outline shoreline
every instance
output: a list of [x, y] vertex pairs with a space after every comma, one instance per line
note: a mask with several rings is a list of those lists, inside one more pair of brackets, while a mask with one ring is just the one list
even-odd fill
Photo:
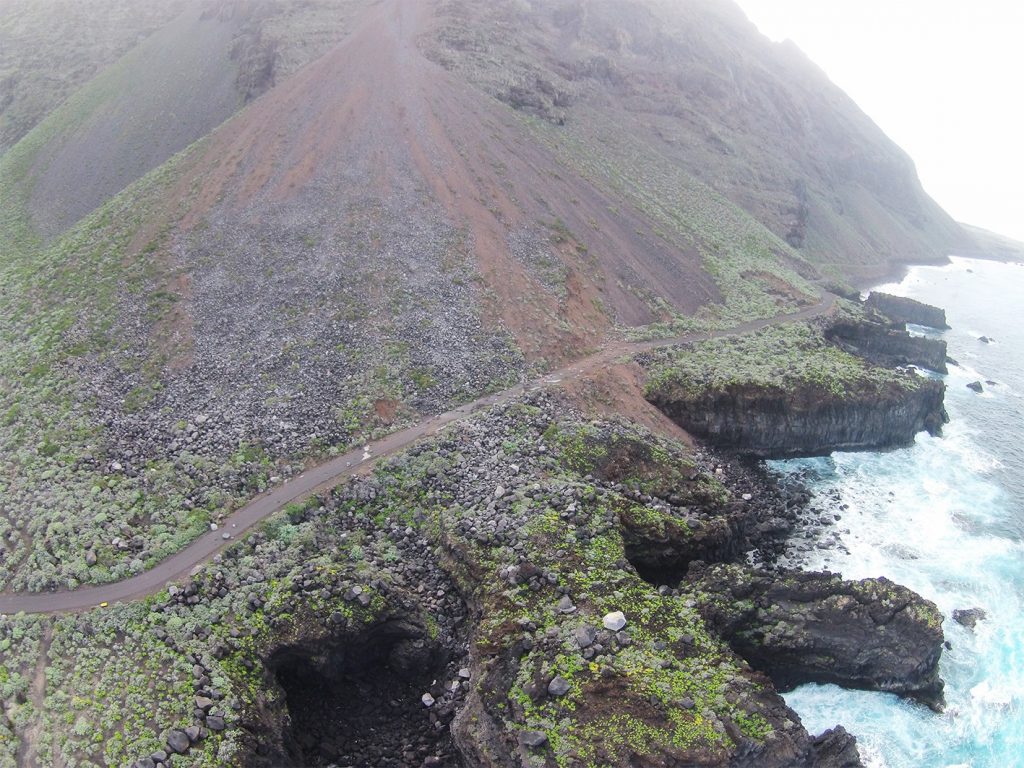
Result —
[[850, 285], [862, 294], [886, 285], [901, 282], [905, 279], [912, 269], [922, 267], [931, 267], [942, 268], [952, 265], [955, 259], [973, 260], [1016, 265], [1024, 265], [1024, 251], [1018, 254], [1001, 256], [983, 252], [975, 253], [950, 253], [935, 261], [921, 261], [901, 263], [891, 263], [877, 277], [849, 278]]
[[[1021, 740], [1020, 679], [1013, 661], [1020, 652], [1019, 587], [1022, 577], [1019, 540], [1008, 532], [1019, 523], [1019, 500], [1002, 471], [988, 471], [989, 462], [1007, 462], [1012, 473], [1017, 462], [1000, 450], [1020, 434], [1019, 423], [1007, 421], [1011, 390], [1019, 391], [1019, 365], [1020, 335], [1005, 338], [1001, 351], [972, 341], [977, 335], [967, 330], [986, 317], [997, 323], [1002, 315], [988, 314], [986, 302], [1013, 308], [1021, 286], [1020, 259], [951, 254], [946, 265], [908, 265], [941, 267], [915, 271], [903, 289], [891, 285], [881, 289], [944, 307], [949, 313], [951, 356], [969, 362], [981, 378], [998, 380], [991, 397], [977, 399], [964, 389], [964, 376], [950, 371], [950, 411], [956, 425], [942, 440], [920, 440], [906, 453], [835, 457], [827, 464], [791, 464], [783, 476], [807, 483], [819, 505], [828, 509], [846, 507], [832, 530], [801, 526], [808, 538], [788, 553], [793, 567], [834, 569], [848, 578], [881, 574], [910, 586], [941, 606], [949, 647], [939, 670], [946, 682], [950, 713], [940, 721], [898, 706], [883, 697], [870, 698], [833, 688], [806, 686], [785, 698], [811, 729], [836, 717], [858, 738], [878, 765], [911, 765], [932, 768], [954, 764], [985, 766], [1017, 765]], [[977, 609], [983, 611], [976, 628], [956, 618]], [[985, 262], [974, 269], [976, 282], [962, 273], [976, 261]]]

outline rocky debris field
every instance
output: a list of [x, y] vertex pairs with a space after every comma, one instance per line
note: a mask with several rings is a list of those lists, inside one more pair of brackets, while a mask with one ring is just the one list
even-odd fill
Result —
[[[27, 273], [16, 276], [25, 302], [46, 301], [52, 312], [11, 337], [11, 353], [0, 366], [19, 386], [1, 396], [0, 438], [16, 461], [7, 474], [0, 509], [0, 583], [21, 590], [41, 590], [123, 578], [174, 552], [251, 496], [299, 471], [304, 461], [342, 451], [354, 443], [518, 382], [526, 365], [506, 333], [483, 320], [473, 264], [468, 262], [457, 231], [411, 187], [384, 207], [345, 184], [348, 207], [344, 216], [311, 213], [334, 208], [311, 200], [251, 211], [251, 219], [225, 219], [217, 237], [197, 233], [177, 243], [172, 265], [139, 260], [124, 268], [123, 251], [97, 242], [127, 243], [140, 210], [155, 205], [169, 181], [161, 177], [101, 211], [58, 250], [63, 261], [89, 260], [105, 290], [95, 292], [68, 278], [26, 288]], [[13, 301], [3, 320], [14, 329], [21, 312]], [[74, 296], [77, 309], [53, 297], [66, 291]], [[366, 243], [384, 243], [368, 254]]]
[[[457, 253], [459, 235], [417, 203], [398, 211], [355, 200], [343, 221], [310, 212], [323, 208], [308, 202], [253, 214], [253, 221], [219, 222], [217, 238], [198, 236], [181, 245], [177, 255], [192, 272], [188, 290], [173, 299], [189, 302], [189, 340], [160, 382], [147, 381], [145, 370], [130, 373], [108, 362], [81, 370], [109, 433], [110, 453], [129, 469], [145, 458], [186, 453], [215, 457], [227, 456], [240, 444], [260, 445], [271, 457], [295, 456], [348, 444], [356, 434], [448, 408], [518, 378], [523, 365], [506, 336], [483, 327], [472, 287], [473, 270]], [[146, 355], [152, 330], [141, 321], [145, 308], [128, 305], [118, 325], [132, 350], [123, 356]], [[360, 252], [365, 240], [389, 243], [389, 249], [369, 254]], [[182, 426], [182, 414], [195, 414]]]
[[[44, 762], [62, 754], [101, 763], [146, 766], [546, 766], [634, 765], [851, 766], [859, 764], [853, 739], [841, 728], [813, 739], [777, 694], [769, 676], [820, 650], [819, 621], [856, 628], [860, 651], [880, 662], [870, 673], [842, 642], [828, 645], [848, 685], [885, 677], [887, 689], [915, 696], [935, 667], [882, 666], [893, 640], [864, 617], [896, 610], [885, 602], [892, 589], [905, 601], [899, 640], [928, 647], [936, 637], [928, 604], [900, 587], [883, 590], [822, 575], [793, 576], [815, 594], [793, 598], [804, 606], [752, 612], [751, 599], [774, 604], [775, 575], [740, 563], [771, 563], [807, 499], [798, 489], [773, 489], [768, 477], [737, 461], [697, 452], [620, 421], [587, 421], [565, 399], [540, 394], [480, 413], [306, 505], [292, 505], [187, 580], [142, 603], [112, 607], [52, 622], [45, 696], [32, 708], [30, 677], [46, 618], [6, 619], [0, 638], [34, 637], [24, 654], [2, 653], [5, 674], [26, 702], [8, 713], [15, 755], [30, 741]], [[732, 563], [726, 580], [709, 578], [721, 562]]]

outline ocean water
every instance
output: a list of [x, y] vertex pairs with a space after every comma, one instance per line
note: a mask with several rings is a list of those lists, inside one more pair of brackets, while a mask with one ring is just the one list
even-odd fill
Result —
[[[873, 768], [1024, 768], [1024, 266], [956, 258], [950, 266], [914, 268], [902, 282], [879, 288], [944, 307], [952, 329], [938, 335], [948, 341], [949, 355], [960, 363], [949, 368], [946, 402], [951, 421], [940, 438], [919, 435], [913, 447], [882, 453], [838, 453], [828, 458], [770, 463], [780, 473], [804, 473], [821, 504], [843, 515], [829, 535], [830, 547], [794, 556], [801, 567], [837, 571], [850, 578], [886, 576], [933, 600], [947, 617], [943, 627], [952, 649], [943, 652], [940, 670], [946, 684], [947, 710], [941, 715], [888, 694], [847, 691], [834, 686], [804, 685], [785, 697], [813, 734], [840, 723], [857, 736], [864, 762]], [[951, 620], [956, 608], [982, 608], [988, 615], [973, 632]], [[980, 379], [986, 391], [979, 396], [965, 386]], [[994, 339], [989, 345], [978, 340], [982, 335]]]

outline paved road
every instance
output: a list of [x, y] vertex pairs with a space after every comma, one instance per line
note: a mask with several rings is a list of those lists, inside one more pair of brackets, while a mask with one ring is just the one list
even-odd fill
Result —
[[255, 525], [292, 502], [302, 501], [317, 493], [331, 489], [358, 472], [366, 470], [385, 457], [407, 448], [418, 440], [435, 434], [449, 424], [465, 419], [477, 410], [512, 400], [527, 391], [577, 378], [623, 357], [658, 348], [708, 339], [747, 334], [771, 325], [808, 319], [831, 311], [836, 297], [827, 293], [819, 304], [795, 313], [746, 323], [722, 331], [688, 334], [668, 339], [642, 342], [616, 342], [595, 353], [547, 374], [533, 382], [517, 385], [434, 417], [361, 448], [330, 460], [261, 495], [229, 516], [217, 531], [210, 531], [176, 554], [164, 560], [152, 569], [118, 582], [97, 586], [88, 586], [66, 591], [42, 593], [0, 593], [0, 614], [11, 614], [21, 612], [39, 614], [73, 613], [91, 609], [104, 603], [127, 602], [143, 598], [186, 576]]

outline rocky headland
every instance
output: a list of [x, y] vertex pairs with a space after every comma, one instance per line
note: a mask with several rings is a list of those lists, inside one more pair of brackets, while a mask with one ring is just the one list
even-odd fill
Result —
[[[906, 323], [867, 306], [843, 304], [839, 312], [822, 322], [821, 326], [826, 339], [842, 349], [881, 367], [892, 368], [903, 366], [913, 366], [943, 374], [947, 373], [947, 345], [944, 340], [912, 335], [906, 330]], [[908, 313], [902, 312], [895, 317], [905, 317]]]
[[[806, 497], [776, 486], [740, 461], [693, 450], [625, 422], [587, 419], [563, 398], [541, 394], [479, 415], [307, 505], [292, 507], [183, 584], [159, 595], [142, 608], [118, 605], [119, 639], [109, 639], [122, 658], [163, 658], [162, 670], [118, 670], [133, 690], [155, 675], [181, 695], [147, 740], [101, 746], [139, 766], [195, 765], [549, 766], [859, 766], [854, 739], [840, 727], [818, 737], [808, 734], [777, 692], [809, 679], [889, 691], [936, 706], [942, 699], [936, 668], [942, 641], [939, 612], [916, 594], [882, 580], [851, 582], [829, 574], [777, 573], [744, 565], [748, 552], [767, 564]], [[108, 642], [90, 614], [76, 621], [99, 644]]]
[[771, 327], [750, 336], [720, 338], [641, 356], [640, 361], [649, 372], [646, 397], [680, 426], [714, 445], [761, 458], [825, 455], [836, 450], [872, 450], [909, 444], [921, 430], [937, 435], [947, 419], [944, 408], [945, 383], [908, 369], [908, 364], [945, 371], [945, 343], [915, 337], [859, 306], [846, 304], [820, 323]]
[[936, 670], [943, 643], [942, 616], [934, 604], [885, 578], [845, 581], [835, 574], [802, 572], [758, 573], [742, 566], [722, 565], [693, 570], [688, 582], [706, 620], [751, 665], [768, 673], [779, 690], [786, 691], [807, 682], [832, 683], [846, 687], [889, 692], [916, 700], [941, 712], [943, 684]]
[[949, 328], [944, 310], [910, 298], [891, 295], [875, 291], [870, 293], [865, 303], [867, 307], [877, 310], [894, 322], [906, 324], [913, 324], [941, 330]]

